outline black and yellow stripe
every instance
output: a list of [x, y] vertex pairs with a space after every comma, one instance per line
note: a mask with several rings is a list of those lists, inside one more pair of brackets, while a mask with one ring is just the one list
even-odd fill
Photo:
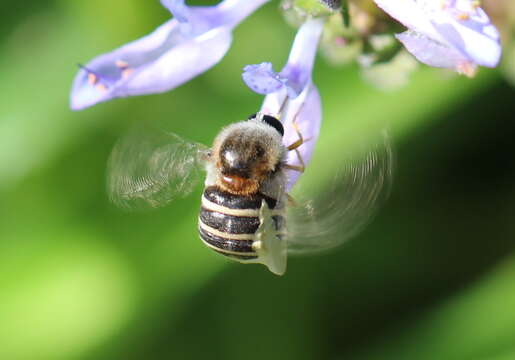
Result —
[[[277, 200], [259, 193], [247, 196], [236, 195], [223, 191], [217, 186], [210, 186], [205, 189], [202, 198], [202, 202], [199, 219], [199, 233], [202, 240], [208, 247], [221, 254], [241, 261], [257, 259], [258, 255], [252, 248], [256, 232], [260, 226], [259, 212], [263, 199], [271, 209], [275, 209]], [[284, 220], [282, 215], [274, 214], [273, 219], [278, 229], [283, 227]]]

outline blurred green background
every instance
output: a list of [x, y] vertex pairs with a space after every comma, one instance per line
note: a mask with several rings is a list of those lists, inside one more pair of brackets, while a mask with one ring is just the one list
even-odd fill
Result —
[[105, 166], [113, 144], [134, 122], [156, 121], [184, 137], [208, 144], [222, 126], [245, 117], [258, 108], [262, 98], [250, 92], [239, 78], [243, 65], [272, 60], [278, 69], [286, 59], [295, 31], [283, 22], [274, 2], [264, 7], [236, 30], [233, 48], [217, 67], [170, 93], [112, 101], [75, 114], [68, 109], [68, 95], [77, 64], [147, 33], [170, 17], [157, 0], [107, 0], [2, 1], [0, 37], [0, 359], [265, 359], [377, 359], [500, 360], [515, 359], [515, 150], [515, 93], [496, 70], [482, 69], [474, 80], [446, 75], [427, 67], [415, 73], [406, 89], [386, 94], [365, 83], [355, 67], [335, 68], [319, 59], [314, 77], [323, 98], [324, 121], [317, 151], [303, 182], [317, 186], [330, 173], [325, 160], [358, 148], [388, 123], [398, 158], [391, 196], [371, 225], [358, 237], [334, 251], [314, 257], [291, 258], [285, 277], [276, 277], [261, 266], [231, 263], [203, 246], [195, 232], [201, 186], [192, 196], [150, 213], [124, 213], [109, 204], [105, 191]]

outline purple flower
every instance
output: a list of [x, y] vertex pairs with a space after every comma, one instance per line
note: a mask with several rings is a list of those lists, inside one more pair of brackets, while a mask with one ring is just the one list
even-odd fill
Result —
[[[321, 19], [312, 19], [304, 23], [299, 29], [295, 38], [286, 66], [278, 73], [274, 72], [270, 63], [264, 63], [256, 65], [249, 65], [244, 68], [243, 79], [248, 86], [257, 93], [266, 95], [260, 111], [263, 113], [272, 115], [280, 119], [283, 124], [285, 131], [283, 142], [286, 147], [298, 141], [300, 132], [305, 141], [296, 151], [289, 151], [286, 160], [287, 164], [297, 166], [307, 165], [312, 155], [319, 133], [321, 121], [321, 103], [318, 91], [312, 80], [312, 71], [319, 41], [325, 21]], [[293, 170], [289, 170], [287, 190], [289, 191], [298, 179], [300, 172]]]
[[232, 40], [232, 29], [254, 11], [270, 0], [225, 0], [215, 6], [186, 6], [183, 0], [161, 0], [162, 4], [173, 14], [174, 18], [166, 22], [149, 35], [121, 47], [109, 53], [98, 56], [81, 69], [75, 78], [71, 94], [71, 109], [79, 110], [113, 98], [165, 92], [182, 84], [212, 67], [221, 60], [229, 48]]
[[477, 65], [495, 67], [500, 60], [501, 50], [499, 34], [484, 11], [479, 6], [479, 1], [473, 0], [375, 0], [376, 4], [394, 18], [406, 26], [409, 30], [396, 36], [413, 55], [420, 61], [428, 65], [436, 67], [450, 68], [469, 76], [474, 75]]

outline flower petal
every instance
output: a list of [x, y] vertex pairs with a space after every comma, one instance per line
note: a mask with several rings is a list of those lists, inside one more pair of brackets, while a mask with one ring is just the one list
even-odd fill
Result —
[[[205, 71], [220, 61], [230, 47], [232, 37], [230, 31], [224, 28], [215, 29], [197, 37], [186, 37], [179, 28], [179, 22], [173, 18], [150, 34], [109, 53], [99, 56], [85, 66], [89, 71], [83, 69], [76, 75], [71, 95], [71, 107], [76, 111], [110, 99], [132, 95], [138, 95], [163, 92], [170, 90], [178, 86]], [[92, 86], [90, 72], [97, 75], [100, 86]]]
[[172, 13], [173, 17], [179, 21], [180, 22], [187, 22], [190, 14], [189, 9], [190, 8], [186, 5], [184, 0], [161, 0], [161, 2], [162, 6], [166, 8]]
[[[305, 142], [294, 151], [288, 152], [285, 160], [287, 164], [299, 166], [307, 165], [311, 158], [319, 133], [321, 121], [321, 101], [318, 91], [312, 82], [311, 77], [319, 40], [322, 32], [324, 23], [324, 19], [312, 19], [306, 21], [297, 32], [287, 63], [279, 75], [287, 78], [286, 86], [281, 86], [277, 91], [269, 93], [264, 100], [260, 112], [278, 117], [284, 126], [285, 132], [283, 139], [283, 143], [286, 147], [296, 142], [301, 135]], [[295, 170], [288, 170], [287, 191], [296, 183], [301, 173]], [[261, 64], [261, 70], [272, 71], [271, 65], [265, 66]]]
[[291, 98], [299, 95], [310, 81], [320, 37], [323, 30], [325, 19], [309, 19], [299, 29], [295, 37], [286, 66], [281, 70], [280, 75], [288, 79], [288, 87], [293, 90], [294, 94], [289, 93]]
[[[433, 12], [432, 9], [428, 9], [429, 5], [425, 6], [425, 0], [416, 1], [412, 0], [374, 0], [377, 5], [392, 17], [408, 28], [417, 32], [421, 33], [438, 41], [443, 42], [443, 40], [430, 21], [429, 12]], [[436, 0], [429, 0], [429, 2], [436, 3]]]
[[444, 22], [433, 22], [434, 27], [447, 42], [451, 44], [477, 64], [489, 67], [495, 67], [499, 62], [502, 50], [499, 40], [499, 34], [496, 28], [491, 24], [489, 19], [482, 9], [478, 8], [474, 11], [475, 16], [468, 13], [458, 13], [449, 9], [449, 14], [448, 21]]
[[421, 62], [431, 66], [456, 69], [463, 64], [469, 62], [469, 59], [453, 48], [447, 45], [438, 42], [422, 34], [412, 31], [407, 31], [396, 35], [396, 36], [404, 45], [408, 51], [412, 54]]
[[[498, 31], [491, 23], [485, 12], [470, 0], [446, 0], [442, 1], [430, 0], [375, 0], [376, 4], [410, 29], [445, 47], [452, 48], [461, 53], [467, 62], [484, 66], [495, 67], [500, 60], [501, 50]], [[420, 51], [416, 58], [435, 58], [430, 54], [424, 56]], [[444, 56], [452, 58], [458, 56], [454, 53]], [[433, 59], [437, 62], [447, 62], [447, 58], [440, 61]], [[421, 61], [427, 64], [434, 61]]]
[[[260, 7], [271, 0], [225, 0], [214, 6], [193, 6], [187, 7], [187, 19], [193, 28], [193, 32], [196, 34], [207, 31], [214, 28], [223, 26], [232, 30], [235, 27]], [[161, 1], [169, 2], [174, 0], [163, 0]]]
[[263, 63], [256, 65], [249, 65], [244, 68], [244, 72], [242, 76], [245, 83], [255, 92], [261, 94], [270, 94], [280, 90], [284, 85], [289, 97], [293, 99], [300, 95], [310, 81], [319, 41], [323, 29], [324, 19], [313, 19], [305, 22], [299, 29], [296, 35], [287, 63], [280, 73], [274, 72], [271, 63]]
[[478, 33], [480, 33], [489, 38], [498, 42], [500, 37], [496, 28], [492, 24], [487, 14], [476, 4], [471, 0], [446, 0], [449, 2], [445, 8], [447, 14], [451, 19], [453, 21], [461, 26], [465, 26]]
[[277, 91], [283, 87], [287, 79], [282, 77], [277, 73], [273, 71], [272, 64], [267, 62], [255, 65], [248, 65], [244, 67], [242, 77], [247, 86], [256, 93], [265, 95]]
[[75, 78], [70, 99], [72, 110], [84, 109], [97, 103], [120, 97], [164, 92], [173, 89], [212, 67], [221, 60], [229, 48], [232, 41], [231, 29], [269, 0], [226, 0], [215, 6], [199, 6], [189, 7], [185, 5], [184, 0], [162, 0], [162, 4], [174, 14], [175, 18], [162, 25], [151, 34], [94, 59], [81, 69]]
[[118, 91], [118, 96], [139, 95], [164, 92], [173, 89], [207, 70], [219, 62], [224, 56], [230, 47], [232, 40], [232, 35], [229, 29], [221, 28], [217, 28], [206, 33], [201, 36], [184, 41], [166, 52], [152, 63], [137, 73], [125, 84]]
[[[299, 139], [297, 128], [305, 141], [296, 151], [289, 151], [286, 158], [286, 164], [301, 166], [303, 162], [306, 167], [311, 158], [318, 139], [322, 117], [320, 96], [316, 87], [311, 83], [301, 95], [289, 104], [289, 109], [281, 120], [284, 126], [285, 132], [283, 139], [283, 144], [287, 147]], [[301, 173], [294, 170], [288, 170], [287, 191], [291, 189], [298, 180]], [[299, 154], [302, 159], [302, 163], [299, 158]]]
[[[74, 110], [80, 110], [100, 102], [106, 101], [116, 97], [116, 88], [118, 84], [124, 82], [130, 73], [141, 66], [151, 63], [168, 49], [184, 39], [179, 30], [179, 23], [175, 20], [170, 20], [158, 28], [152, 33], [140, 39], [119, 48], [109, 53], [101, 55], [92, 60], [76, 75], [72, 89], [71, 96], [71, 108]], [[103, 86], [93, 86], [89, 72], [84, 69], [88, 69], [98, 76], [98, 81]], [[129, 65], [125, 72], [125, 77], [123, 70], [116, 64], [122, 61]]]
[[[224, 0], [219, 4], [215, 7], [217, 11], [216, 17], [217, 17], [219, 22], [231, 27], [235, 27], [236, 26], [260, 7], [271, 0]], [[199, 10], [207, 8], [205, 7], [198, 7]]]

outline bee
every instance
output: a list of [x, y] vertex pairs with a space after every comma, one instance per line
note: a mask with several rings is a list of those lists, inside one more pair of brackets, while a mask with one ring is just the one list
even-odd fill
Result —
[[[205, 185], [201, 200], [198, 228], [200, 238], [207, 247], [228, 258], [244, 263], [262, 263], [273, 273], [280, 275], [285, 273], [288, 253], [311, 253], [334, 247], [356, 232], [372, 215], [388, 183], [391, 169], [391, 156], [389, 144], [385, 142], [356, 163], [348, 162], [347, 170], [337, 176], [333, 183], [338, 189], [343, 188], [342, 205], [334, 198], [335, 191], [330, 192], [333, 199], [296, 201], [289, 194], [289, 179], [292, 173], [303, 173], [305, 169], [304, 162], [298, 150], [306, 141], [295, 123], [290, 124], [297, 135], [297, 140], [288, 145], [283, 144], [284, 126], [277, 117], [259, 111], [246, 120], [234, 123], [224, 128], [216, 137], [211, 148], [185, 140], [173, 133], [156, 132], [151, 134], [140, 130], [134, 131], [120, 140], [114, 147], [108, 166], [108, 192], [112, 201], [120, 207], [131, 209], [163, 206], [179, 195], [185, 195], [191, 192], [200, 176], [200, 169], [206, 172]], [[321, 240], [321, 235], [330, 233], [336, 223], [344, 226], [336, 238]], [[289, 164], [287, 155], [292, 152], [298, 153], [298, 164]]]

